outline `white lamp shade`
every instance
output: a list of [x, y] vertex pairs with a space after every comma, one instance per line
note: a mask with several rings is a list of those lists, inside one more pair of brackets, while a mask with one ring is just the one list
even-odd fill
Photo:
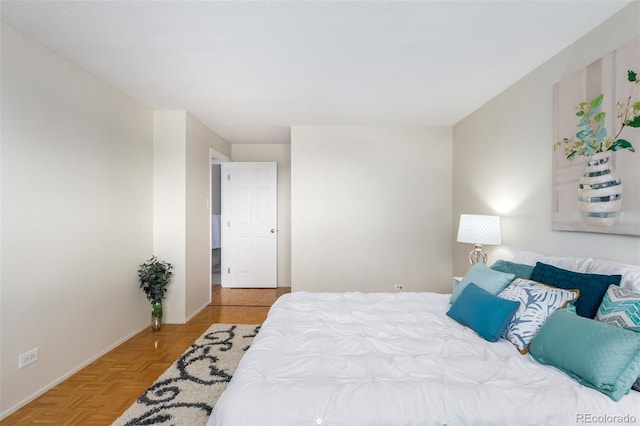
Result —
[[459, 242], [484, 245], [497, 245], [501, 244], [501, 239], [500, 220], [499, 216], [485, 215], [477, 215], [461, 214], [460, 219], [457, 240]]

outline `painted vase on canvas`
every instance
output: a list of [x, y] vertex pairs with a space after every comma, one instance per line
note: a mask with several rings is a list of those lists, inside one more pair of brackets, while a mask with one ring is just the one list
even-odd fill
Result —
[[611, 163], [611, 151], [603, 151], [587, 157], [585, 172], [579, 180], [578, 189], [578, 204], [582, 220], [588, 225], [597, 226], [612, 226], [618, 219], [622, 205], [623, 189], [621, 179], [616, 176]]

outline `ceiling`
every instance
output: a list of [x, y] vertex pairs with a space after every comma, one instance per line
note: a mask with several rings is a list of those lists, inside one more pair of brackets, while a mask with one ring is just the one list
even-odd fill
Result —
[[154, 110], [186, 110], [231, 143], [289, 143], [292, 125], [452, 126], [626, 5], [632, 0], [587, 0], [348, 1], [0, 1], [0, 14], [4, 22], [67, 58]]

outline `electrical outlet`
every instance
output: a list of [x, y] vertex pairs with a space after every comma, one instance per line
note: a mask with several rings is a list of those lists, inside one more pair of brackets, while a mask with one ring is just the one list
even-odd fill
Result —
[[404, 290], [404, 285], [402, 284], [395, 284], [394, 287], [395, 290]]
[[33, 349], [19, 355], [19, 367], [20, 369], [25, 367], [39, 360], [39, 350], [37, 347]]

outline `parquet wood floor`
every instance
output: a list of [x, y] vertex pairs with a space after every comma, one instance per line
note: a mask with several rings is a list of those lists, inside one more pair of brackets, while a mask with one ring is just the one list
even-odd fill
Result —
[[270, 307], [279, 296], [290, 291], [290, 288], [264, 289], [226, 289], [214, 285], [212, 296], [213, 302], [187, 324], [163, 324], [161, 331], [153, 332], [150, 327], [119, 346], [1, 421], [0, 425], [90, 425], [109, 426], [119, 416], [213, 323], [259, 324], [263, 322]]

